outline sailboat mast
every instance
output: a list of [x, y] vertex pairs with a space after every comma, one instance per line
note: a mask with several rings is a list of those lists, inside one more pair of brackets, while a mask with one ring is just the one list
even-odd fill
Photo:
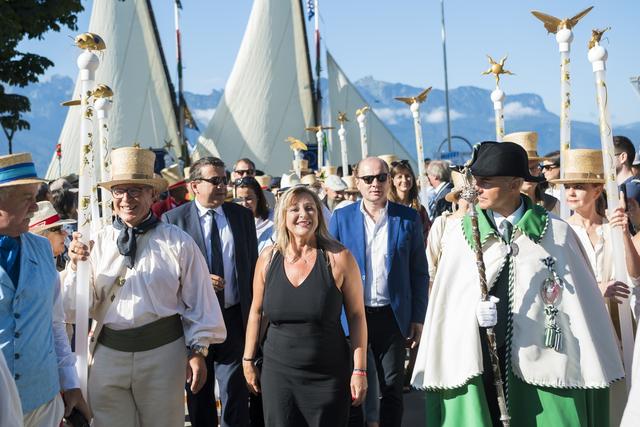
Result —
[[[323, 120], [322, 113], [321, 79], [320, 75], [321, 73], [321, 61], [320, 40], [319, 15], [318, 0], [314, 0], [314, 10], [315, 38], [316, 60], [315, 64], [316, 78], [316, 113], [317, 125], [320, 126]], [[318, 148], [318, 152], [324, 154], [324, 143], [319, 143]], [[318, 155], [318, 159], [323, 159], [325, 155]], [[320, 168], [324, 165], [318, 164], [318, 171]]]
[[183, 90], [183, 72], [181, 48], [180, 17], [180, 11], [182, 7], [180, 0], [174, 0], [174, 17], [176, 37], [176, 54], [177, 68], [178, 90], [178, 132], [180, 140], [180, 145], [182, 152], [182, 157], [185, 165], [189, 165], [189, 160], [188, 151], [186, 145], [186, 139], [184, 134], [185, 124], [185, 114]]

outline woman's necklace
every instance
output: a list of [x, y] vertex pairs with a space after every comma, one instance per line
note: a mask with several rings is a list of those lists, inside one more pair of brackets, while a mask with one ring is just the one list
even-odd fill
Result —
[[293, 257], [289, 258], [286, 256], [284, 257], [286, 262], [290, 264], [295, 264], [297, 261], [302, 260], [304, 264], [308, 264], [308, 260], [300, 254], [301, 255], [294, 255]]

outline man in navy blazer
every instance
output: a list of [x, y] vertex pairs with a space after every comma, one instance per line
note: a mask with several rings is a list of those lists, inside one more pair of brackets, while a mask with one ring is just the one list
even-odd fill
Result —
[[196, 199], [162, 215], [163, 221], [176, 225], [192, 236], [208, 263], [212, 282], [220, 303], [227, 331], [227, 340], [223, 343], [210, 346], [206, 360], [209, 374], [205, 385], [199, 393], [193, 395], [187, 386], [187, 403], [193, 427], [218, 425], [214, 393], [214, 379], [218, 378], [222, 408], [221, 426], [249, 426], [248, 393], [242, 369], [242, 358], [247, 319], [252, 299], [253, 274], [258, 255], [255, 223], [251, 211], [237, 204], [224, 202], [227, 191], [227, 182], [224, 163], [216, 157], [206, 157], [195, 162], [190, 168], [189, 186]]
[[359, 266], [364, 286], [364, 296], [369, 342], [376, 364], [382, 398], [380, 404], [380, 426], [401, 426], [403, 412], [402, 393], [404, 377], [405, 341], [410, 340], [413, 347], [418, 346], [427, 306], [428, 271], [420, 217], [414, 209], [388, 201], [389, 179], [388, 165], [376, 156], [360, 160], [355, 172], [358, 188], [364, 199], [334, 212], [330, 224], [330, 232], [352, 252]]

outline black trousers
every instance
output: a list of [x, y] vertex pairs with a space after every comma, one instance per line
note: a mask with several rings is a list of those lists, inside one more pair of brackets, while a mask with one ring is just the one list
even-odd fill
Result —
[[222, 308], [222, 312], [227, 331], [227, 337], [224, 343], [211, 345], [206, 359], [207, 371], [207, 379], [205, 385], [196, 395], [190, 391], [190, 385], [186, 384], [188, 410], [191, 423], [193, 427], [209, 427], [218, 425], [218, 419], [215, 400], [215, 379], [218, 379], [220, 398], [222, 405], [221, 426], [238, 427], [244, 427], [249, 426], [249, 400], [248, 391], [242, 368], [242, 357], [244, 349], [245, 332], [243, 326], [241, 309], [239, 304], [226, 309]]
[[405, 339], [400, 330], [390, 305], [383, 307], [365, 307], [369, 344], [375, 360], [377, 370], [381, 396], [380, 407], [380, 427], [401, 427], [403, 411], [403, 393], [405, 352]]

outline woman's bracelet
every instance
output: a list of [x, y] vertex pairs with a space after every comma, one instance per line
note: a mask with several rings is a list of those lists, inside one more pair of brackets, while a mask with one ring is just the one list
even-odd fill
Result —
[[365, 372], [366, 374], [367, 370], [366, 369], [354, 368], [353, 371], [358, 372]]
[[352, 373], [353, 376], [362, 376], [366, 377], [367, 375], [367, 373], [362, 371], [358, 371], [354, 370]]
[[243, 356], [242, 360], [248, 362], [254, 362], [255, 360], [255, 358], [248, 358]]

